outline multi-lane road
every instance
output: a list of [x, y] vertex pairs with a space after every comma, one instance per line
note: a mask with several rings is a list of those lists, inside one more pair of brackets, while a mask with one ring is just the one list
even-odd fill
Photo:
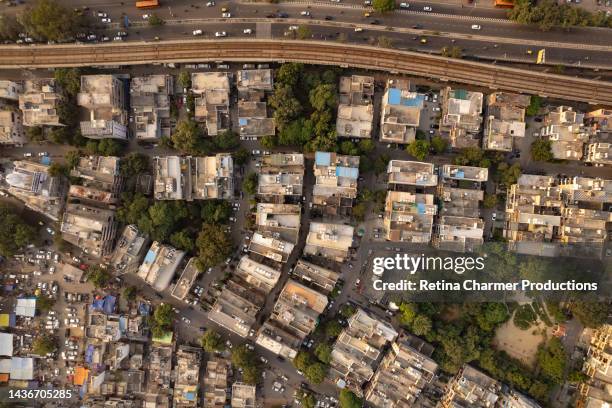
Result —
[[[213, 36], [216, 31], [225, 31], [230, 37], [244, 37], [243, 28], [250, 27], [259, 38], [282, 37], [291, 24], [305, 24], [310, 27], [315, 39], [334, 40], [341, 34], [347, 41], [362, 44], [376, 42], [381, 35], [390, 38], [396, 48], [438, 54], [443, 47], [460, 47], [465, 57], [502, 61], [535, 62], [538, 49], [546, 48], [546, 62], [553, 65], [589, 67], [603, 69], [612, 68], [612, 30], [582, 27], [569, 30], [556, 29], [543, 33], [536, 27], [515, 24], [506, 19], [506, 11], [490, 7], [488, 2], [463, 3], [459, 0], [450, 0], [440, 3], [409, 1], [410, 7], [383, 14], [374, 12], [358, 0], [343, 0], [338, 4], [327, 0], [282, 2], [278, 4], [220, 1], [208, 8], [205, 1], [197, 2], [189, 0], [161, 1], [162, 6], [154, 10], [137, 10], [133, 1], [59, 0], [63, 4], [72, 8], [88, 7], [87, 13], [98, 24], [100, 32], [106, 32], [110, 38], [128, 18], [130, 24], [127, 30], [130, 39], [149, 40], [159, 37], [164, 40], [191, 38], [193, 30], [202, 28], [205, 36]], [[153, 12], [165, 19], [167, 23], [161, 27], [148, 27], [142, 16]], [[258, 33], [253, 19], [271, 24], [266, 33]], [[102, 24], [97, 16], [97, 11], [106, 12], [113, 22], [109, 25]], [[227, 8], [233, 17], [221, 21], [221, 8]], [[267, 17], [284, 13], [289, 19], [273, 19]], [[472, 30], [473, 25], [479, 25], [481, 30]], [[359, 33], [354, 31], [355, 27], [363, 28]], [[424, 7], [431, 7], [431, 12], [424, 11]], [[308, 11], [310, 15], [302, 15], [302, 11]], [[252, 19], [245, 24], [242, 19]], [[364, 16], [367, 11], [371, 16]]]

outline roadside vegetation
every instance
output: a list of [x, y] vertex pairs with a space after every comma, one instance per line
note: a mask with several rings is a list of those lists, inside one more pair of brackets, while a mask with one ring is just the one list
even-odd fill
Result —
[[512, 20], [522, 24], [531, 24], [536, 25], [543, 31], [547, 31], [553, 28], [558, 27], [567, 29], [576, 26], [612, 27], [612, 16], [608, 16], [605, 12], [601, 11], [592, 13], [581, 7], [567, 4], [563, 2], [560, 4], [553, 0], [543, 0], [539, 1], [523, 0], [516, 0], [513, 9], [508, 12], [508, 17]]

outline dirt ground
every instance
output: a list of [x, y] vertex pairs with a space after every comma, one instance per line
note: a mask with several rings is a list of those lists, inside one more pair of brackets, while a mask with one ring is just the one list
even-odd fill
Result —
[[[499, 350], [503, 350], [510, 356], [519, 360], [529, 367], [533, 368], [536, 361], [536, 354], [539, 344], [547, 338], [551, 338], [550, 329], [540, 322], [527, 330], [522, 330], [515, 326], [512, 319], [507, 320], [497, 331], [493, 341], [494, 346]], [[547, 329], [546, 336], [541, 333], [543, 328]]]

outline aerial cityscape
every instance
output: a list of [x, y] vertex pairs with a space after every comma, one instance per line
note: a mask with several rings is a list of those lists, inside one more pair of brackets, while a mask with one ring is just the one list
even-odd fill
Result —
[[97, 408], [612, 408], [612, 0], [231, 0], [144, 0], [103, 2], [95, 0], [0, 0], [0, 407]]

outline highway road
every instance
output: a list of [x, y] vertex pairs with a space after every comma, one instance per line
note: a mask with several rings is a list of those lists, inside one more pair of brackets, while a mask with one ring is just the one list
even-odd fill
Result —
[[[374, 13], [358, 0], [342, 0], [341, 4], [325, 0], [284, 2], [277, 4], [218, 1], [214, 7], [206, 7], [206, 1], [196, 2], [188, 0], [162, 1], [162, 7], [152, 11], [137, 10], [132, 1], [58, 0], [63, 4], [72, 8], [87, 6], [91, 15], [98, 11], [106, 12], [113, 21], [110, 27], [100, 22], [98, 17], [92, 17], [101, 31], [109, 27], [108, 33], [114, 33], [123, 23], [126, 16], [132, 25], [127, 29], [132, 38], [150, 40], [157, 36], [167, 40], [185, 38], [195, 29], [203, 29], [209, 35], [217, 31], [225, 31], [232, 36], [242, 35], [242, 23], [236, 23], [236, 19], [251, 18], [262, 18], [280, 12], [305, 24], [311, 24], [321, 19], [326, 25], [318, 24], [311, 28], [317, 39], [334, 39], [341, 33], [345, 33], [349, 42], [366, 43], [376, 41], [377, 37], [383, 35], [392, 39], [396, 48], [438, 53], [444, 46], [456, 46], [462, 48], [464, 56], [473, 58], [525, 62], [535, 62], [537, 49], [546, 48], [548, 64], [601, 68], [612, 68], [612, 30], [592, 28], [574, 28], [569, 31], [559, 29], [543, 32], [536, 28], [512, 23], [505, 18], [506, 11], [489, 7], [489, 2], [477, 1], [472, 4], [458, 0], [447, 0], [443, 3], [433, 2], [409, 1], [410, 8], [384, 14]], [[164, 27], [146, 27], [141, 15], [153, 12], [168, 21]], [[272, 25], [271, 34], [275, 37], [282, 36], [288, 25], [268, 19]], [[367, 27], [362, 33], [355, 33], [353, 29], [329, 26], [327, 25], [345, 23]], [[232, 18], [225, 21], [215, 21], [221, 17], [221, 8], [227, 8], [232, 14]], [[589, 49], [590, 46], [608, 47], [606, 51]], [[481, 30], [471, 30], [473, 24], [481, 25]], [[432, 6], [432, 12], [422, 11], [425, 6]], [[427, 37], [427, 44], [419, 43], [422, 36]], [[189, 24], [175, 24], [184, 20], [191, 20]], [[308, 11], [311, 16], [302, 16], [301, 11]], [[370, 17], [363, 16], [366, 11], [372, 12]], [[323, 21], [326, 16], [332, 17], [332, 21]], [[408, 33], [398, 32], [407, 29], [412, 31]], [[376, 20], [378, 25], [370, 24]]]
[[445, 81], [469, 84], [495, 89], [529, 93], [549, 97], [587, 102], [595, 104], [612, 105], [612, 82], [598, 81], [511, 68], [391, 49], [334, 42], [317, 41], [239, 40], [226, 39], [221, 41], [199, 40], [182, 41], [134, 42], [89, 45], [71, 44], [67, 45], [11, 46], [0, 46], [0, 68], [46, 68], [62, 66], [95, 66], [136, 65], [171, 62], [218, 61], [269, 61], [273, 62], [288, 61], [361, 68], [408, 74]]

